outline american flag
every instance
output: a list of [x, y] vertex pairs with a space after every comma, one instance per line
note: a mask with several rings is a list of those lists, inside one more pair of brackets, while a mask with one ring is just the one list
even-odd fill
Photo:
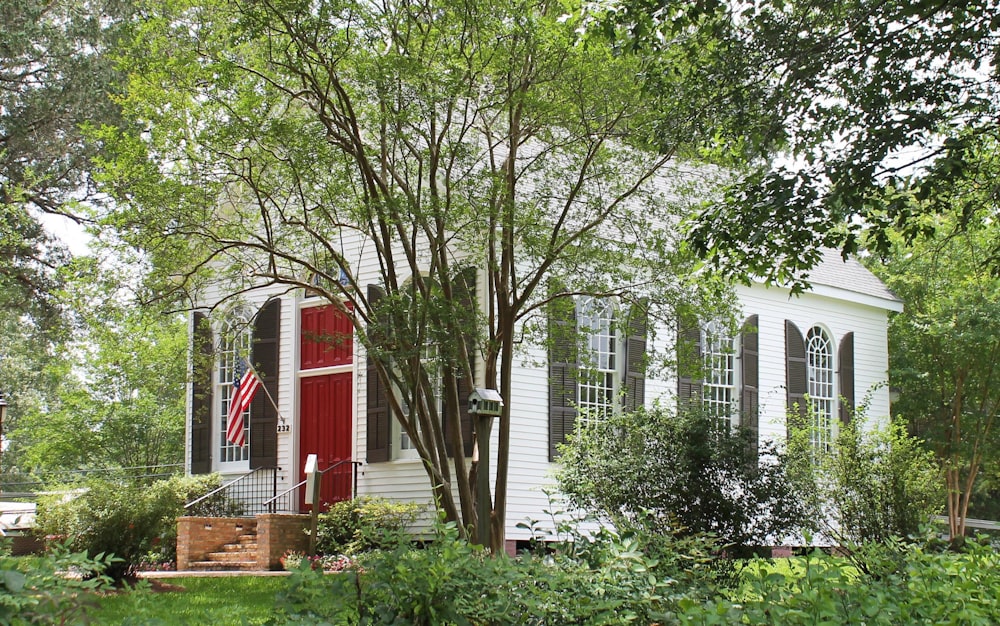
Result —
[[260, 385], [260, 381], [253, 369], [248, 366], [245, 358], [239, 358], [236, 363], [232, 392], [227, 419], [227, 428], [226, 439], [233, 444], [241, 447], [245, 445], [245, 438], [243, 414], [249, 407]]

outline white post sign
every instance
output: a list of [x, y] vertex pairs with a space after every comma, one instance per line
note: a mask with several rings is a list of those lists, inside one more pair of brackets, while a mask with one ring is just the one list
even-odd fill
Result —
[[306, 475], [305, 498], [305, 504], [315, 504], [315, 495], [318, 490], [315, 485], [319, 479], [317, 454], [308, 454], [304, 469]]

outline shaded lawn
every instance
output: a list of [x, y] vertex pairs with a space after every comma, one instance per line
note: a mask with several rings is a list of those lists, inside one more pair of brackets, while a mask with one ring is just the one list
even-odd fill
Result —
[[234, 576], [230, 577], [188, 577], [163, 579], [165, 585], [183, 587], [182, 591], [155, 591], [146, 586], [137, 590], [112, 594], [99, 599], [99, 608], [87, 612], [94, 624], [118, 625], [122, 624], [139, 625], [149, 624], [235, 626], [263, 624], [273, 613], [276, 593], [287, 584], [287, 577]]

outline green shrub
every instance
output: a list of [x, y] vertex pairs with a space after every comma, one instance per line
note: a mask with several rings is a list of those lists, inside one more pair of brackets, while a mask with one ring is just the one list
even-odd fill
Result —
[[881, 429], [869, 430], [864, 429], [862, 416], [858, 414], [849, 424], [842, 424], [833, 446], [825, 454], [818, 454], [808, 445], [808, 433], [803, 431], [794, 435], [789, 445], [791, 455], [799, 458], [798, 466], [805, 481], [803, 491], [811, 494], [816, 515], [827, 534], [843, 544], [852, 545], [886, 542], [892, 537], [907, 538], [918, 537], [923, 526], [929, 523], [931, 516], [943, 509], [944, 493], [939, 468], [932, 452], [924, 449], [920, 441], [908, 435], [903, 424], [895, 423]]
[[360, 566], [336, 576], [321, 576], [304, 561], [289, 580], [289, 590], [280, 597], [278, 610], [271, 623], [280, 624], [292, 622], [438, 625], [443, 624], [593, 624], [652, 623], [664, 616], [664, 607], [685, 590], [671, 580], [651, 575], [654, 564], [633, 540], [623, 540], [608, 532], [589, 538], [577, 536], [575, 545], [566, 544], [549, 555], [526, 554], [514, 560], [502, 554], [491, 557], [481, 548], [460, 538], [454, 524], [437, 526], [433, 540], [420, 548], [400, 543], [392, 550], [378, 550], [362, 556]]
[[[176, 556], [177, 517], [185, 514], [184, 503], [221, 485], [221, 478], [216, 474], [200, 476], [176, 476], [150, 484], [141, 484], [108, 480], [91, 480], [72, 497], [62, 496], [44, 499], [40, 503], [36, 523], [42, 534], [67, 540], [70, 547], [93, 556], [104, 553], [120, 557], [106, 572], [117, 581], [133, 576], [140, 564], [152, 558], [160, 562], [172, 561]], [[242, 507], [232, 503], [220, 494], [199, 505], [196, 515], [240, 515]]]
[[407, 543], [410, 537], [404, 532], [416, 519], [421, 507], [415, 503], [400, 503], [377, 497], [364, 496], [333, 504], [327, 512], [319, 515], [317, 530], [317, 553], [331, 555], [347, 554], [351, 555], [375, 549], [393, 548], [401, 542]]
[[624, 531], [636, 529], [656, 535], [714, 535], [734, 553], [748, 546], [769, 545], [806, 522], [806, 511], [786, 472], [783, 455], [767, 445], [761, 446], [759, 457], [753, 434], [745, 429], [720, 429], [718, 418], [692, 409], [678, 415], [663, 407], [607, 417], [576, 431], [563, 449], [557, 477], [559, 487], [573, 506], [594, 512]]
[[40, 502], [37, 523], [45, 534], [65, 537], [71, 550], [84, 552], [93, 558], [100, 554], [113, 554], [119, 559], [108, 566], [104, 573], [119, 582], [134, 575], [143, 557], [154, 548], [161, 537], [169, 533], [168, 525], [174, 525], [177, 508], [176, 501], [168, 490], [151, 486], [95, 480], [88, 482], [84, 492], [70, 500], [58, 502], [49, 500]]
[[88, 610], [96, 606], [96, 598], [92, 593], [108, 586], [111, 580], [99, 574], [114, 563], [114, 558], [105, 554], [92, 559], [81, 553], [72, 554], [60, 546], [55, 546], [49, 554], [40, 557], [22, 558], [0, 556], [0, 625], [43, 624], [78, 624], [89, 623]]
[[222, 485], [222, 478], [218, 473], [195, 475], [182, 475], [174, 476], [167, 480], [164, 488], [169, 489], [180, 504], [180, 508], [177, 515], [212, 517], [242, 517], [247, 509], [244, 504], [228, 497], [223, 492], [217, 493], [199, 502], [188, 509], [184, 510], [183, 505], [213, 491]]
[[[748, 568], [742, 595], [736, 599], [719, 597], [700, 602], [690, 598], [678, 603], [676, 612], [670, 616], [670, 623], [699, 624], [721, 624], [742, 623], [790, 626], [824, 624], [856, 624], [904, 626], [910, 624], [990, 625], [1000, 623], [1000, 555], [983, 544], [975, 544], [963, 555], [935, 550], [913, 543], [888, 540], [899, 558], [899, 570], [888, 576], [868, 576], [856, 570], [851, 560], [815, 551], [783, 571], [767, 566]], [[869, 544], [884, 549], [887, 543]]]

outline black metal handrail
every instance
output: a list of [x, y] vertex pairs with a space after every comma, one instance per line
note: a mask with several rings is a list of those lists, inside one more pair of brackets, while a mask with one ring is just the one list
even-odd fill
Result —
[[233, 517], [252, 516], [267, 510], [263, 503], [277, 492], [277, 473], [282, 468], [256, 468], [184, 505], [185, 515], [194, 515], [193, 509], [200, 504], [217, 512], [213, 514]]
[[[292, 511], [298, 508], [294, 506], [290, 503], [293, 501], [297, 502], [297, 495], [293, 498], [291, 494], [295, 493], [306, 484], [307, 480], [303, 480], [263, 503], [263, 505], [269, 512], [286, 511]], [[337, 468], [346, 464], [351, 464], [352, 484], [350, 498], [353, 498], [357, 492], [357, 467], [361, 466], [362, 462], [349, 459], [344, 459], [334, 463], [325, 469], [318, 471], [321, 476]]]

